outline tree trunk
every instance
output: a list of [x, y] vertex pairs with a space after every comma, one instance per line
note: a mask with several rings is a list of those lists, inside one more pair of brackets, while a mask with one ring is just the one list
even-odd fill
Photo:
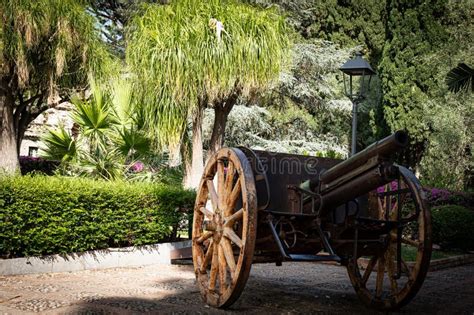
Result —
[[21, 144], [23, 140], [24, 136], [25, 133], [31, 121], [27, 118], [29, 118], [29, 113], [25, 110], [21, 117], [17, 127], [16, 128], [16, 136], [17, 152], [20, 152]]
[[191, 165], [190, 170], [187, 166], [185, 185], [186, 188], [191, 188], [196, 189], [198, 186], [202, 175], [204, 170], [204, 161], [202, 137], [202, 126], [204, 111], [204, 106], [199, 105], [193, 118], [192, 133], [192, 154]]
[[221, 105], [214, 107], [214, 112], [215, 116], [214, 120], [213, 129], [210, 142], [210, 151], [208, 155], [209, 157], [220, 149], [224, 145], [225, 130], [229, 112], [228, 108]]
[[19, 159], [17, 147], [16, 134], [13, 113], [14, 100], [13, 97], [9, 91], [7, 85], [2, 82], [2, 86], [0, 86], [0, 171], [4, 171], [10, 174], [19, 171]]
[[224, 145], [225, 133], [226, 126], [229, 115], [233, 107], [237, 103], [241, 90], [237, 83], [233, 93], [231, 94], [225, 99], [222, 102], [214, 104], [214, 109], [215, 117], [214, 122], [213, 129], [210, 142], [210, 152], [208, 153], [208, 157], [212, 156], [216, 152]]

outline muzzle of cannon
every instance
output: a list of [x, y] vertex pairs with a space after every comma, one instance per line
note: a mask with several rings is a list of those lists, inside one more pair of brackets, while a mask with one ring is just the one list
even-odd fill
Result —
[[[237, 300], [246, 284], [253, 263], [275, 263], [279, 265], [287, 261], [331, 261], [347, 268], [350, 280], [359, 298], [369, 307], [385, 311], [397, 309], [405, 305], [414, 297], [424, 281], [431, 257], [431, 216], [419, 180], [406, 168], [394, 163], [395, 155], [408, 145], [408, 134], [398, 131], [344, 161], [335, 159], [254, 150], [247, 148], [223, 148], [209, 159], [197, 191], [193, 220], [192, 243], [193, 261], [198, 287], [205, 302], [213, 307], [226, 308]], [[403, 254], [406, 249], [412, 251], [411, 260]]]
[[317, 192], [320, 196], [316, 202], [315, 206], [323, 211], [328, 211], [346, 203], [379, 187], [394, 180], [398, 175], [398, 168], [393, 165], [393, 159], [396, 153], [405, 148], [408, 144], [408, 135], [402, 131], [397, 132], [371, 145], [364, 150], [341, 162], [319, 175], [300, 184], [300, 188]]

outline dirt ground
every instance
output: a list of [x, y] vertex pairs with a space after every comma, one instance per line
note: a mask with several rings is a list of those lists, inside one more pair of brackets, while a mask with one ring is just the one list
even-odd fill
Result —
[[[215, 310], [204, 305], [195, 284], [192, 266], [172, 266], [156, 265], [139, 268], [128, 268], [48, 274], [0, 277], [0, 314], [27, 314], [31, 313], [52, 314], [114, 314], [165, 313], [190, 314], [249, 313], [282, 314], [305, 313], [374, 313], [363, 306], [359, 301], [350, 283], [345, 269], [341, 267], [311, 263], [287, 263], [280, 267], [270, 264], [253, 265], [251, 275], [244, 292], [236, 304], [228, 311]], [[423, 287], [411, 304], [402, 309], [402, 313], [474, 314], [474, 264], [429, 273]]]

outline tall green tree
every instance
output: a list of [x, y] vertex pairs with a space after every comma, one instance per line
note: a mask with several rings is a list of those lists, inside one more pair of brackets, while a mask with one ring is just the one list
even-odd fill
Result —
[[275, 9], [258, 9], [234, 0], [214, 0], [208, 1], [176, 0], [165, 6], [148, 5], [140, 15], [136, 17], [130, 28], [129, 39], [127, 50], [127, 60], [136, 75], [143, 93], [149, 128], [155, 131], [163, 144], [175, 145], [181, 141], [186, 128], [186, 118], [190, 117], [192, 121], [192, 159], [189, 186], [197, 186], [203, 168], [202, 129], [203, 110], [207, 107], [213, 108], [215, 115], [210, 147], [211, 153], [219, 148], [223, 143], [226, 123], [228, 115], [239, 98], [254, 95], [261, 90], [279, 73], [289, 41], [288, 32], [283, 19]]
[[94, 28], [94, 19], [85, 11], [85, 2], [78, 0], [6, 0], [0, 2], [0, 168], [10, 172], [17, 170], [19, 166], [18, 157], [20, 145], [28, 125], [42, 112], [66, 100], [71, 89], [84, 88], [87, 80], [87, 73], [91, 71], [99, 72], [108, 56]]
[[168, 0], [88, 0], [88, 11], [97, 18], [99, 27], [98, 28], [104, 40], [108, 45], [111, 51], [116, 55], [122, 58], [125, 58], [125, 48], [126, 44], [125, 35], [125, 30], [131, 18], [140, 7], [142, 3], [159, 3], [164, 4], [168, 2]]
[[367, 48], [370, 55], [371, 63], [375, 64], [379, 59], [381, 55], [385, 38], [385, 23], [386, 19], [385, 8], [386, 4], [385, 1], [373, 0], [328, 0], [324, 1], [312, 0], [245, 0], [245, 2], [263, 5], [278, 5], [287, 12], [289, 22], [304, 39], [319, 39], [327, 40], [345, 47], [352, 47], [361, 45]]
[[430, 57], [434, 57], [434, 52], [442, 48], [444, 44], [448, 39], [448, 33], [437, 17], [442, 16], [446, 8], [446, 1], [442, 0], [416, 1], [406, 0], [387, 0], [387, 11], [386, 40], [379, 69], [383, 94], [383, 102], [385, 113], [385, 119], [392, 130], [404, 129], [408, 131], [412, 140], [412, 144], [405, 157], [405, 161], [415, 167], [420, 162], [428, 140], [433, 128], [428, 119], [431, 105], [430, 99], [430, 91], [436, 88], [436, 77], [439, 70], [430, 61]]

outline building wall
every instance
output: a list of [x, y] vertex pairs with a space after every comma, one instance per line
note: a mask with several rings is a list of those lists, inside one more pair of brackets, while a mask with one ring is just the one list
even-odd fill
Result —
[[26, 129], [25, 135], [20, 147], [20, 156], [39, 156], [44, 145], [41, 141], [41, 136], [45, 134], [48, 129], [57, 129], [61, 124], [65, 127], [67, 131], [71, 132], [73, 122], [70, 115], [73, 105], [70, 103], [65, 102], [53, 108], [48, 109], [40, 115], [32, 122], [27, 130]]

